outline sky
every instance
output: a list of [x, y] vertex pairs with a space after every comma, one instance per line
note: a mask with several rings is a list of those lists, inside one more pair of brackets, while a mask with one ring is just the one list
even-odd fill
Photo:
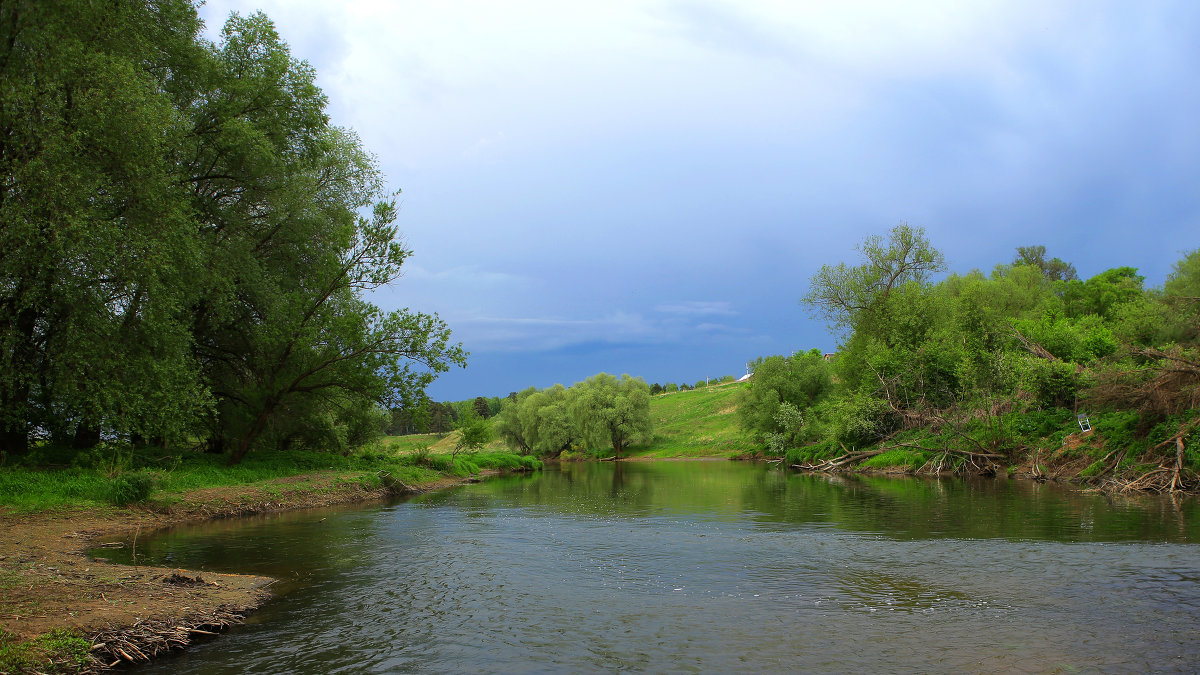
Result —
[[1176, 261], [1200, 243], [1200, 3], [1145, 1], [804, 2], [753, 0], [563, 2], [559, 1], [211, 0], [200, 9], [211, 40], [230, 13], [265, 12], [296, 56], [314, 66], [334, 123], [354, 130], [377, 159], [390, 188], [402, 190], [398, 226], [412, 255], [401, 279], [372, 298], [380, 307], [440, 314], [471, 355], [468, 367], [443, 374], [428, 390], [434, 400], [457, 400], [580, 381], [599, 372], [640, 376], [652, 384], [743, 374], [748, 360], [815, 347], [833, 352], [839, 339], [799, 301], [820, 265], [858, 262], [857, 243], [904, 222], [922, 228], [958, 274], [1011, 262], [1017, 246], [1038, 245], [1075, 265], [1082, 279], [1124, 264], [1138, 268], [1149, 286], [1160, 286]]

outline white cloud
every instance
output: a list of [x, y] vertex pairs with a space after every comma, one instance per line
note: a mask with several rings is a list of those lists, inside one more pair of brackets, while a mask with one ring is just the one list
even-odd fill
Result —
[[602, 316], [587, 318], [537, 317], [503, 317], [484, 314], [454, 316], [454, 323], [457, 339], [461, 339], [468, 350], [511, 352], [542, 351], [574, 344], [597, 342], [655, 344], [670, 339], [673, 333], [669, 326], [646, 320], [640, 313], [614, 312]]
[[439, 270], [430, 270], [418, 264], [409, 263], [404, 266], [404, 277], [412, 281], [431, 282], [460, 288], [477, 289], [484, 289], [495, 292], [500, 287], [517, 287], [530, 285], [531, 279], [527, 276], [501, 272], [483, 270], [473, 265], [467, 265]]
[[730, 302], [722, 301], [686, 301], [679, 303], [658, 305], [655, 310], [663, 313], [690, 316], [733, 316], [737, 314]]

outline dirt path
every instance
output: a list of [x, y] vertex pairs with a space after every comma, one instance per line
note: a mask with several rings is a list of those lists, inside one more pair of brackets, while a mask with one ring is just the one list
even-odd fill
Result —
[[[218, 488], [189, 493], [168, 507], [88, 510], [20, 515], [0, 507], [0, 629], [27, 641], [57, 629], [74, 629], [89, 639], [88, 658], [81, 670], [89, 673], [126, 662], [145, 662], [157, 654], [184, 647], [195, 639], [205, 639], [239, 620], [269, 599], [271, 579], [263, 577], [120, 565], [89, 558], [87, 550], [109, 543], [114, 545], [164, 527], [221, 518], [382, 499], [388, 495], [382, 490], [370, 490], [343, 475], [321, 473], [283, 479], [259, 486]], [[62, 654], [39, 654], [39, 669], [71, 671], [79, 666], [64, 664]], [[424, 491], [460, 484], [462, 479], [445, 479], [416, 487]]]

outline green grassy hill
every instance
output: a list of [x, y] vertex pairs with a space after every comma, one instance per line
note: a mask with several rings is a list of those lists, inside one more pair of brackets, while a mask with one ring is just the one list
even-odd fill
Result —
[[[625, 456], [649, 458], [732, 457], [750, 451], [752, 444], [749, 434], [739, 427], [736, 412], [736, 397], [745, 388], [745, 383], [730, 383], [697, 389], [657, 395], [650, 398], [650, 411], [654, 424], [654, 437], [651, 443], [632, 446]], [[414, 453], [419, 447], [428, 446], [433, 454], [450, 454], [459, 436], [456, 430], [447, 434], [423, 434], [387, 437], [382, 443], [387, 450], [400, 453]], [[485, 451], [502, 451], [509, 450], [498, 437], [485, 447]]]
[[698, 389], [657, 395], [651, 398], [650, 408], [654, 426], [654, 439], [649, 445], [638, 445], [630, 449], [629, 456], [655, 458], [688, 457], [729, 457], [748, 452], [752, 444], [749, 434], [739, 427], [736, 412], [736, 397], [745, 387], [745, 383], [731, 383]]

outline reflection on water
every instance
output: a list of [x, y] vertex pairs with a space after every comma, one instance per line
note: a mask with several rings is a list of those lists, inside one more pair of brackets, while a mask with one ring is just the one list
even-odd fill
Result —
[[138, 543], [139, 554], [170, 565], [270, 574], [285, 581], [282, 595], [231, 634], [148, 670], [194, 673], [375, 672], [611, 672], [871, 671], [906, 672], [1098, 672], [1193, 671], [1200, 660], [1200, 539], [1196, 501], [1140, 500], [1119, 503], [1038, 484], [791, 475], [748, 464], [715, 461], [568, 465], [529, 477], [501, 478], [380, 508], [329, 510], [190, 528]]

